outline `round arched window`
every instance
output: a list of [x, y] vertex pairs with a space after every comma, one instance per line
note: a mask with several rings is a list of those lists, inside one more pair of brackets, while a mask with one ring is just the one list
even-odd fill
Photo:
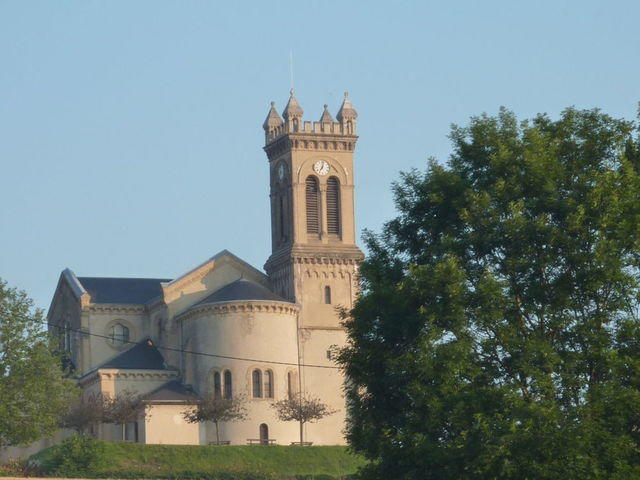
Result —
[[128, 328], [120, 323], [117, 323], [110, 327], [109, 338], [110, 342], [115, 346], [123, 346], [129, 342], [129, 328]]

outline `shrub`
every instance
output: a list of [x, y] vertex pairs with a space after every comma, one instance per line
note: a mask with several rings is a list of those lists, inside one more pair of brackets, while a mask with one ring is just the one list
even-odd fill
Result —
[[55, 476], [70, 477], [76, 477], [89, 476], [102, 469], [107, 465], [107, 457], [105, 444], [90, 437], [79, 435], [73, 435], [57, 447], [49, 459], [45, 468], [51, 474]]

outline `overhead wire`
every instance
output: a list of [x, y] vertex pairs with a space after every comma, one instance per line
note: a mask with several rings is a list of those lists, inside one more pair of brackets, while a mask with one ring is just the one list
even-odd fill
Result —
[[[304, 367], [340, 370], [342, 367], [328, 365], [308, 364], [293, 362], [287, 362], [250, 358], [216, 354], [211, 353], [188, 350], [180, 348], [157, 345], [155, 343], [152, 345], [160, 350], [182, 353], [192, 355], [209, 357], [257, 363], [263, 363], [277, 365], [297, 366]], [[47, 322], [41, 322], [41, 324], [61, 330], [69, 330], [84, 335], [111, 340], [112, 337], [89, 332], [80, 329], [52, 324]], [[137, 345], [141, 342], [127, 341], [123, 341], [123, 344]], [[28, 317], [20, 316], [29, 320], [33, 320]]]

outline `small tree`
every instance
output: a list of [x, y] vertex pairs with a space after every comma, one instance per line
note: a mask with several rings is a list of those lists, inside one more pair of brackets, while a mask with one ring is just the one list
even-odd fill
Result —
[[25, 293], [14, 288], [9, 288], [4, 280], [0, 279], [0, 448], [6, 446], [26, 444], [53, 433], [59, 426], [59, 413], [74, 395], [75, 386], [72, 381], [64, 376], [61, 357], [55, 353], [54, 343], [43, 329], [43, 319], [42, 310], [33, 310], [33, 302]]
[[135, 422], [141, 417], [146, 417], [146, 406], [143, 401], [143, 398], [135, 393], [124, 389], [123, 391], [112, 397], [105, 397], [104, 406], [104, 422], [119, 425], [121, 426], [122, 438], [123, 442], [126, 438], [125, 431], [126, 423]]
[[199, 423], [209, 421], [214, 422], [216, 429], [216, 438], [217, 444], [220, 444], [219, 427], [219, 422], [228, 422], [242, 420], [247, 417], [247, 413], [245, 405], [246, 399], [244, 396], [240, 395], [227, 398], [215, 393], [209, 393], [196, 403], [196, 409], [184, 411], [183, 416], [186, 421], [190, 423]]
[[71, 402], [61, 418], [60, 423], [62, 427], [76, 430], [79, 434], [83, 434], [92, 426], [105, 421], [105, 405], [108, 399], [100, 393], [90, 393], [81, 395]]
[[301, 393], [279, 401], [272, 404], [272, 408], [274, 408], [278, 417], [281, 421], [298, 421], [300, 430], [300, 445], [304, 445], [303, 432], [304, 423], [314, 422], [337, 412], [317, 398], [304, 397]]

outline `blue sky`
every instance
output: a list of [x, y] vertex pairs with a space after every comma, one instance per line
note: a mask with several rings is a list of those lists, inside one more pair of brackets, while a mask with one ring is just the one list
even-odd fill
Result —
[[356, 154], [356, 195], [357, 227], [377, 230], [395, 214], [389, 186], [401, 170], [424, 167], [429, 156], [445, 161], [451, 148], [447, 136], [451, 123], [464, 124], [471, 115], [496, 112], [502, 104], [523, 118], [545, 111], [555, 117], [564, 107], [599, 108], [616, 117], [635, 118], [640, 94], [640, 1], [451, 1], [447, 2], [311, 1], [282, 2], [146, 1], [0, 1], [0, 277], [28, 292], [40, 307], [48, 308], [61, 269], [68, 267], [83, 276], [175, 277], [226, 247], [260, 269], [270, 252], [267, 164], [261, 127], [272, 99], [283, 109], [290, 88], [289, 57], [293, 52], [294, 86], [307, 120], [318, 120], [326, 102], [334, 116], [346, 89], [359, 113], [359, 144]]

